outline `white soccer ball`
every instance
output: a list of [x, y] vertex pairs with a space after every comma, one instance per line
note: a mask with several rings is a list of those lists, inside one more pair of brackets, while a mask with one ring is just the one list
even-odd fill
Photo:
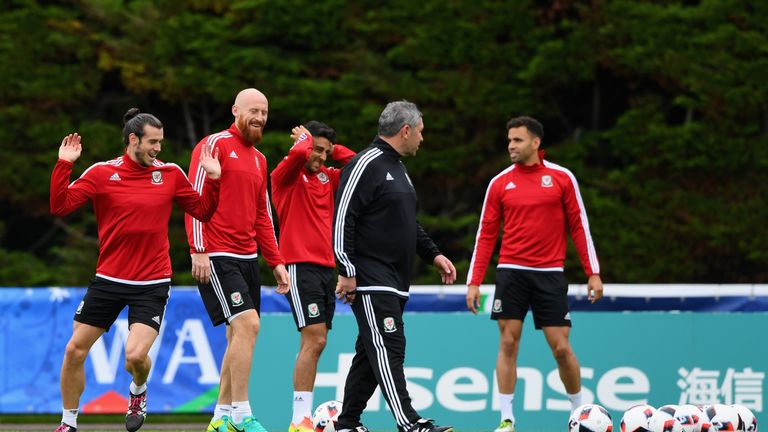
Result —
[[683, 432], [683, 427], [680, 422], [673, 414], [675, 407], [665, 406], [658, 408], [649, 421], [649, 432]]
[[742, 421], [743, 425], [743, 430], [746, 432], [757, 432], [758, 430], [757, 420], [755, 416], [752, 411], [748, 408], [742, 405], [735, 404], [731, 406], [733, 406], [738, 413]]
[[621, 432], [648, 432], [649, 428], [649, 421], [656, 410], [653, 406], [645, 404], [635, 405], [624, 412], [620, 424]]
[[[666, 412], [676, 419], [681, 425], [683, 432], [700, 432], [701, 423], [700, 425], [698, 412], [701, 412], [695, 406], [689, 405], [680, 406], [678, 405], [670, 404], [660, 407], [658, 410]], [[696, 412], [692, 411], [691, 407], [696, 410]]]
[[707, 416], [702, 409], [698, 406], [690, 404], [680, 405], [677, 412], [679, 416], [686, 416], [691, 419], [693, 426], [691, 430], [694, 432], [710, 432], [711, 425]]
[[713, 404], [706, 409], [706, 413], [715, 431], [743, 431], [743, 426], [738, 411], [732, 405], [718, 404]]
[[342, 409], [342, 403], [338, 401], [333, 400], [331, 401], [327, 401], [319, 405], [315, 410], [313, 416], [313, 425], [316, 432], [335, 432], [334, 421], [337, 421]]
[[613, 428], [612, 420], [610, 415], [606, 409], [599, 405], [593, 404], [586, 404], [575, 409], [572, 413], [569, 419], [568, 426], [569, 432], [612, 432]]

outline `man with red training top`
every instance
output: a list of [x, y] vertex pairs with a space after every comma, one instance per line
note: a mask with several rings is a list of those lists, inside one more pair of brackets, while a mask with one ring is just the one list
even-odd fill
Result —
[[250, 88], [239, 92], [232, 107], [234, 122], [228, 129], [208, 136], [199, 142], [191, 154], [190, 179], [198, 191], [205, 191], [208, 184], [200, 166], [199, 157], [207, 149], [217, 149], [222, 168], [221, 193], [218, 209], [209, 222], [204, 223], [191, 217], [185, 219], [192, 260], [192, 274], [198, 282], [199, 291], [212, 323], [216, 325], [227, 323], [227, 347], [222, 362], [219, 395], [213, 418], [208, 427], [208, 431], [233, 429], [238, 431], [261, 432], [265, 429], [253, 415], [248, 399], [248, 390], [254, 347], [260, 327], [260, 275], [257, 257], [259, 249], [273, 271], [279, 293], [288, 292], [289, 276], [279, 250], [274, 230], [267, 187], [267, 162], [265, 157], [255, 146], [260, 144], [268, 116], [268, 101], [265, 95], [256, 89]]
[[496, 366], [502, 422], [495, 432], [514, 432], [514, 419], [512, 403], [516, 381], [516, 366], [523, 321], [530, 306], [533, 312], [535, 328], [542, 329], [556, 361], [561, 377], [573, 409], [581, 405], [580, 367], [569, 341], [571, 323], [567, 299], [568, 283], [563, 274], [567, 234], [569, 230], [588, 278], [589, 298], [593, 303], [602, 297], [603, 287], [599, 273], [599, 265], [589, 229], [586, 213], [575, 177], [569, 170], [543, 159], [545, 153], [539, 149], [543, 135], [543, 126], [531, 117], [516, 117], [507, 122], [509, 155], [513, 164], [491, 180], [487, 190], [468, 278], [467, 307], [476, 314], [480, 297], [479, 286], [483, 280], [503, 222], [503, 234], [491, 318], [498, 321], [500, 333], [500, 347]]
[[293, 380], [294, 390], [292, 421], [288, 432], [313, 432], [312, 422], [313, 390], [319, 358], [326, 345], [328, 331], [331, 327], [335, 308], [335, 263], [331, 238], [335, 192], [339, 183], [340, 169], [325, 167], [325, 161], [329, 158], [345, 165], [356, 153], [336, 143], [336, 132], [322, 122], [310, 121], [303, 127], [294, 128], [292, 138], [297, 140], [286, 156], [271, 173], [273, 201], [277, 210], [279, 226], [281, 250], [288, 266], [291, 282], [288, 297], [297, 327], [301, 334], [300, 348], [296, 361]]
[[92, 202], [97, 223], [100, 248], [96, 273], [75, 313], [72, 337], [67, 344], [61, 370], [60, 380], [63, 409], [62, 422], [55, 432], [76, 432], [79, 401], [85, 386], [84, 362], [93, 344], [113, 323], [123, 309], [128, 306], [129, 331], [125, 347], [126, 369], [132, 376], [129, 406], [126, 418], [126, 429], [130, 432], [136, 431], [143, 425], [146, 415], [147, 379], [152, 365], [148, 353], [159, 332], [170, 290], [171, 264], [169, 255], [168, 223], [174, 201], [184, 210], [202, 220], [209, 220], [217, 205], [221, 168], [217, 159], [207, 149], [201, 156], [201, 165], [208, 177], [210, 186], [201, 197], [193, 188], [183, 171], [175, 164], [163, 163], [156, 159], [163, 137], [163, 126], [156, 117], [132, 107], [125, 115], [123, 134], [125, 153], [122, 157], [92, 165], [76, 181], [69, 183], [74, 162], [80, 157], [82, 149], [81, 138], [77, 133], [67, 135], [60, 146], [57, 163], [52, 174], [50, 192], [51, 214], [63, 216], [70, 213], [88, 201]]

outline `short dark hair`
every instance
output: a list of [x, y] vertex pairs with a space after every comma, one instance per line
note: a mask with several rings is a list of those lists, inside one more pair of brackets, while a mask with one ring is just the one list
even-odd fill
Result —
[[129, 135], [133, 132], [140, 140], [144, 134], [144, 126], [148, 124], [153, 127], [160, 129], [164, 128], [162, 124], [154, 115], [147, 113], [141, 113], [139, 109], [134, 107], [129, 109], [123, 116], [123, 137], [124, 145], [128, 147], [129, 141]]
[[510, 119], [507, 123], [507, 131], [512, 128], [522, 127], [526, 127], [529, 132], [540, 139], [543, 139], [544, 132], [542, 124], [537, 120], [531, 117], [527, 116], [521, 116]]
[[335, 130], [324, 123], [315, 120], [311, 120], [303, 126], [310, 132], [313, 137], [323, 137], [329, 140], [331, 144], [335, 144], [337, 139]]

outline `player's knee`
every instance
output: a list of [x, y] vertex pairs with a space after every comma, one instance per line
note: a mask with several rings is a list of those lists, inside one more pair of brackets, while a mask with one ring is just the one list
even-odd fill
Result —
[[70, 341], [65, 348], [65, 357], [69, 362], [76, 363], [84, 363], [86, 359], [88, 352], [86, 348], [79, 346], [75, 342]]
[[238, 321], [233, 321], [232, 328], [233, 337], [242, 338], [251, 338], [255, 339], [260, 330], [260, 321], [257, 316], [252, 317], [248, 316], [243, 316], [236, 319]]
[[572, 354], [572, 351], [570, 345], [566, 343], [562, 343], [564, 344], [559, 344], [554, 347], [552, 351], [554, 357], [558, 362], [567, 360]]
[[316, 338], [315, 339], [311, 345], [311, 349], [314, 355], [318, 356], [318, 358], [325, 348], [327, 343], [327, 339], [325, 336], [321, 336]]
[[137, 352], [132, 352], [128, 351], [130, 352], [126, 352], [125, 367], [128, 370], [134, 370], [143, 367], [145, 363], [147, 358], [146, 354], [141, 353]]
[[506, 336], [501, 338], [500, 343], [500, 351], [506, 355], [513, 355], [517, 348], [519, 341], [515, 338], [510, 336]]

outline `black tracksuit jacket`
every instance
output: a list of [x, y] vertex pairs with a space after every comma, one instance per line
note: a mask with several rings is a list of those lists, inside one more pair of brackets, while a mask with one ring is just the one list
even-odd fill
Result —
[[340, 183], [336, 197], [333, 233], [334, 250], [338, 272], [345, 277], [356, 277], [358, 293], [385, 293], [407, 298], [414, 255], [418, 253], [430, 265], [441, 252], [416, 220], [417, 195], [398, 152], [380, 137], [376, 137], [370, 146], [358, 154], [342, 169]]

